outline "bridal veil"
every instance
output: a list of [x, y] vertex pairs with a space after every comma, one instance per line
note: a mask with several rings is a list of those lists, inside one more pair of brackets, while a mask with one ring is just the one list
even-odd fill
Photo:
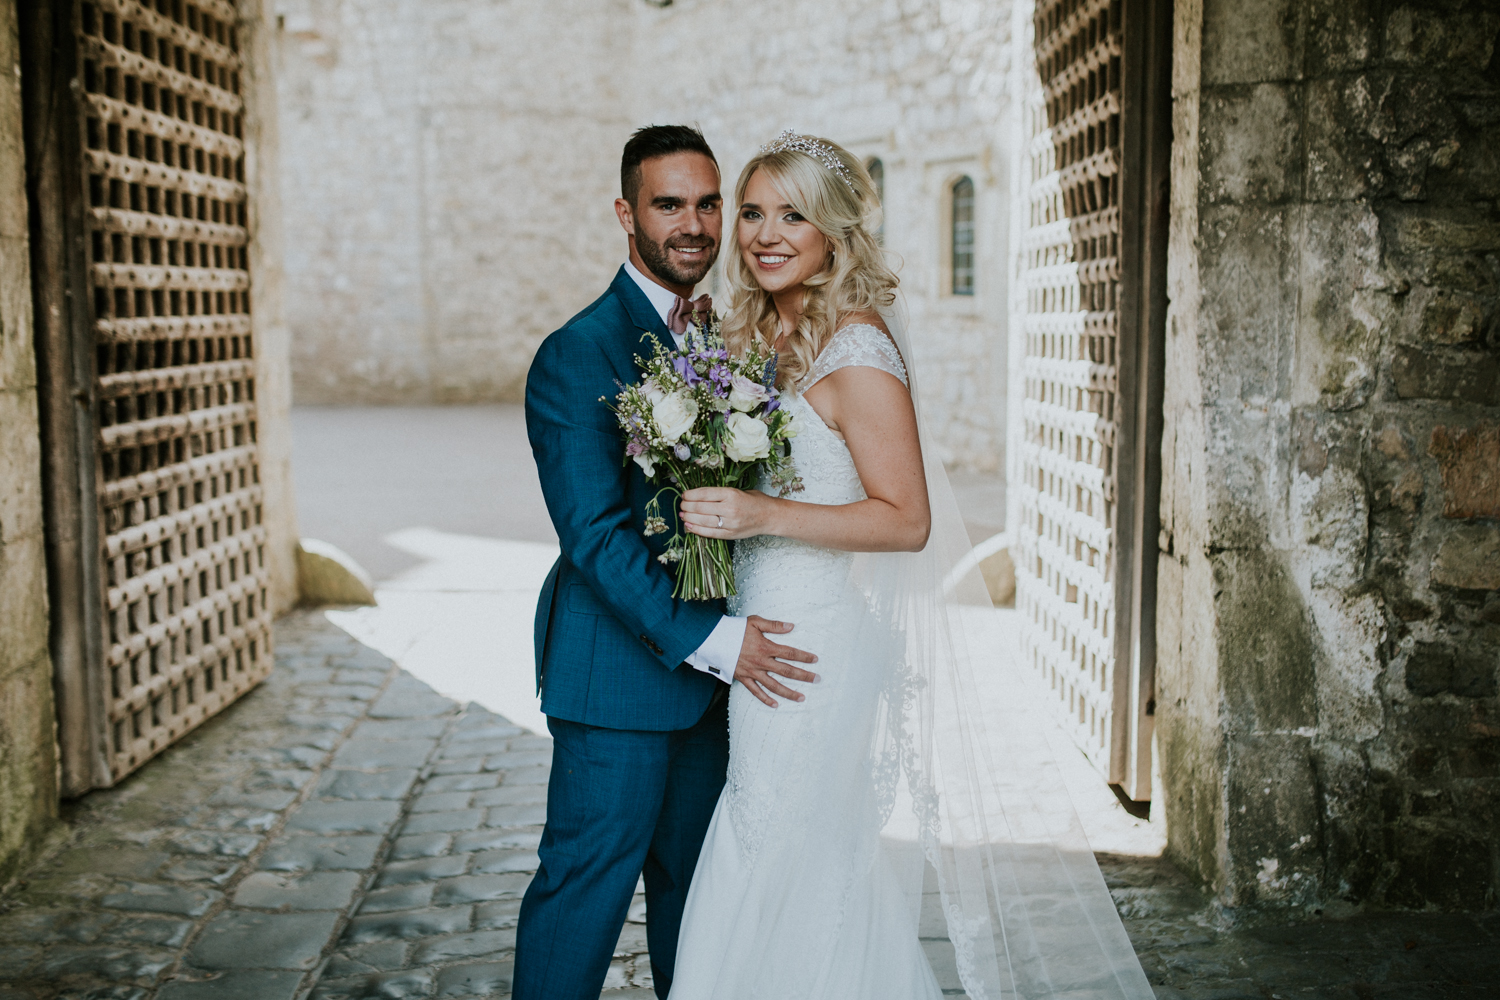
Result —
[[871, 553], [856, 555], [850, 573], [872, 610], [865, 627], [882, 630], [897, 650], [884, 693], [871, 749], [881, 824], [881, 854], [893, 862], [907, 904], [920, 913], [924, 945], [940, 966], [946, 936], [961, 985], [972, 1000], [1039, 1000], [1064, 997], [1152, 1000], [1153, 995], [1054, 764], [1036, 765], [1038, 741], [1044, 741], [1026, 697], [984, 699], [977, 672], [1008, 669], [1010, 651], [980, 647], [970, 623], [992, 604], [977, 567], [965, 558], [972, 548], [923, 408], [903, 303], [899, 300], [884, 316], [907, 366], [921, 437], [933, 521], [929, 542], [919, 553]]

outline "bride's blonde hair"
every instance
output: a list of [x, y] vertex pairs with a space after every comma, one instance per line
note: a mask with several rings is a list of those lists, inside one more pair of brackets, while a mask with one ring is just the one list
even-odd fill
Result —
[[[804, 136], [795, 138], [805, 145], [821, 145], [844, 168], [838, 171], [804, 151], [777, 143], [748, 162], [735, 185], [735, 203], [743, 204], [748, 182], [760, 170], [790, 205], [832, 243], [831, 262], [805, 282], [806, 296], [802, 314], [779, 358], [777, 383], [788, 387], [806, 374], [843, 316], [887, 308], [893, 303], [899, 279], [886, 263], [883, 252], [873, 235], [879, 224], [881, 208], [875, 186], [863, 164], [843, 148], [827, 140]], [[726, 263], [726, 277], [730, 295], [728, 311], [721, 328], [730, 352], [739, 353], [755, 343], [768, 350], [780, 335], [780, 321], [770, 294], [759, 287], [739, 248]]]

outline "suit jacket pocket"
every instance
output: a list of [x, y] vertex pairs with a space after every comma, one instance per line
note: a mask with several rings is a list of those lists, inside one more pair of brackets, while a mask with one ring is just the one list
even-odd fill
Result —
[[573, 584], [568, 587], [566, 606], [570, 612], [586, 615], [596, 616], [613, 617], [614, 613], [607, 605], [598, 598], [590, 587], [585, 584]]

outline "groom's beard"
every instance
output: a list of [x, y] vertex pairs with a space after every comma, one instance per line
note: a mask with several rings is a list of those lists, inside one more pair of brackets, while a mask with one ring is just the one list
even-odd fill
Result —
[[[716, 242], [706, 236], [694, 237], [671, 237], [663, 243], [655, 242], [638, 230], [635, 235], [636, 246], [643, 261], [654, 275], [668, 283], [683, 286], [694, 286], [706, 276], [716, 259], [718, 248]], [[694, 263], [677, 263], [672, 260], [669, 251], [673, 247], [703, 247], [707, 249], [701, 261]]]

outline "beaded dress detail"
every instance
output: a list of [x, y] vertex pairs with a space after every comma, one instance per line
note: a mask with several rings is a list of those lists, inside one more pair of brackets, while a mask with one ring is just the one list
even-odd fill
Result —
[[[882, 707], [903, 681], [901, 636], [873, 616], [865, 596], [849, 579], [854, 555], [770, 535], [741, 540], [735, 546], [736, 597], [730, 600], [730, 613], [794, 622], [796, 628], [784, 641], [818, 655], [819, 684], [786, 683], [807, 697], [769, 709], [737, 683], [730, 692], [730, 760], [728, 778], [703, 846], [684, 915], [671, 990], [672, 1000], [841, 1000], [934, 1000], [942, 995], [918, 939], [915, 901], [904, 898], [894, 866], [911, 863], [881, 847], [880, 829], [895, 796], [874, 748], [878, 729], [890, 715]], [[848, 366], [872, 367], [908, 382], [896, 345], [877, 327], [861, 324], [844, 327], [832, 337], [808, 374], [783, 400], [800, 425], [792, 453], [805, 487], [796, 500], [833, 506], [857, 502], [867, 496], [847, 447], [806, 402], [803, 393], [827, 374]]]

